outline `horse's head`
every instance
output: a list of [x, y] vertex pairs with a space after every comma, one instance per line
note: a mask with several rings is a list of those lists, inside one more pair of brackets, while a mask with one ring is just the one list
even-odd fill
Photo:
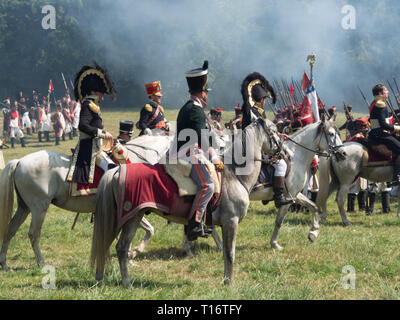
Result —
[[[341, 152], [337, 150], [344, 145], [340, 137], [340, 133], [338, 129], [332, 120], [326, 120], [324, 115], [322, 115], [320, 124], [318, 128], [317, 135], [317, 139], [318, 147], [319, 151], [327, 152], [330, 154], [336, 154]], [[343, 154], [340, 156], [344, 156]]]

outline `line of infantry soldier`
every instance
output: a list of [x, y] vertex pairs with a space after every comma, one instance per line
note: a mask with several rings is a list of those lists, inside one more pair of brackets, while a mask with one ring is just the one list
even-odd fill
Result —
[[36, 133], [38, 137], [38, 142], [50, 142], [50, 132], [53, 124], [56, 145], [60, 145], [60, 140], [64, 141], [67, 134], [70, 140], [77, 136], [79, 121], [80, 103], [71, 99], [68, 92], [63, 98], [56, 102], [56, 110], [52, 115], [50, 111], [51, 103], [45, 96], [41, 100], [36, 90], [33, 90], [31, 99], [24, 96], [23, 91], [19, 92], [13, 102], [9, 97], [2, 102], [3, 130], [1, 133], [3, 137], [2, 142], [6, 144], [9, 137], [11, 145], [14, 149], [16, 138], [18, 138], [23, 148], [26, 145], [25, 134], [29, 136]]

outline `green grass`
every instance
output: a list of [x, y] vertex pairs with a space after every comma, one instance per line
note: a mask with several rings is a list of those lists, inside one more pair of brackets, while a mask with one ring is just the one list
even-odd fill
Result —
[[[400, 287], [400, 250], [398, 244], [400, 240], [400, 220], [396, 216], [397, 205], [393, 201], [391, 214], [368, 217], [362, 212], [347, 214], [353, 226], [343, 227], [333, 196], [328, 202], [328, 222], [320, 227], [320, 235], [315, 243], [310, 243], [307, 238], [311, 223], [311, 214], [289, 212], [282, 226], [279, 241], [285, 250], [279, 252], [270, 248], [269, 242], [273, 229], [276, 210], [272, 203], [264, 207], [260, 202], [252, 202], [246, 217], [239, 226], [234, 269], [235, 279], [231, 286], [223, 286], [223, 258], [211, 238], [199, 240], [194, 248], [195, 258], [191, 259], [184, 258], [181, 248], [183, 237], [183, 227], [177, 224], [169, 225], [160, 217], [151, 214], [147, 217], [155, 228], [155, 234], [144, 252], [135, 259], [136, 266], [129, 266], [133, 287], [131, 291], [122, 288], [114, 242], [112, 248], [112, 260], [105, 277], [105, 286], [97, 286], [89, 262], [92, 228], [89, 215], [81, 214], [75, 229], [70, 230], [75, 214], [51, 206], [42, 229], [41, 247], [46, 263], [56, 268], [56, 290], [44, 290], [41, 285], [44, 275], [36, 263], [27, 234], [30, 222], [30, 215], [12, 240], [8, 253], [9, 272], [0, 272], [0, 299], [198, 299], [202, 300], [227, 299], [398, 299]], [[138, 120], [138, 112], [103, 112], [105, 127], [117, 136], [119, 120]], [[5, 161], [9, 161], [40, 149], [36, 137], [28, 137], [28, 148], [22, 149], [18, 144], [15, 149], [4, 150]], [[352, 265], [356, 272], [355, 290], [346, 290], [342, 288], [343, 266]], [[68, 153], [78, 140], [67, 141], [56, 147], [53, 142], [41, 144], [42, 148]], [[145, 234], [140, 229], [134, 240], [135, 246]], [[167, 111], [167, 119], [172, 120], [176, 118], [176, 111]], [[224, 115], [224, 121], [232, 117], [233, 111]], [[376, 211], [380, 212], [380, 204], [377, 200]], [[338, 121], [339, 126], [344, 118], [340, 115]]]

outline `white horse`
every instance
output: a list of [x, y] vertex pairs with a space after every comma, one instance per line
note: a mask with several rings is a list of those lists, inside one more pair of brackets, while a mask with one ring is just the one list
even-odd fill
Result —
[[[222, 226], [223, 244], [223, 253], [225, 265], [224, 281], [227, 285], [233, 278], [233, 265], [235, 257], [235, 245], [239, 222], [245, 217], [249, 203], [249, 196], [248, 192], [255, 184], [259, 174], [261, 165], [260, 157], [262, 149], [267, 153], [279, 147], [275, 142], [279, 140], [275, 126], [269, 120], [261, 119], [249, 126], [243, 131], [246, 139], [248, 165], [250, 165], [250, 174], [236, 175], [239, 168], [234, 164], [225, 164], [224, 175], [220, 206], [212, 214], [212, 220], [214, 225]], [[104, 176], [99, 186], [95, 216], [91, 258], [92, 267], [96, 264], [96, 279], [102, 282], [104, 275], [104, 269], [109, 253], [109, 249], [113, 241], [118, 236], [117, 223], [117, 202], [120, 185], [118, 173], [122, 167], [109, 170]], [[124, 224], [116, 246], [123, 286], [131, 288], [127, 265], [129, 245], [133, 240], [138, 226], [144, 214], [149, 211], [157, 213], [167, 220], [171, 217], [151, 208], [143, 208]], [[232, 149], [242, 150], [242, 139], [235, 139]], [[271, 136], [276, 137], [271, 140]]]
[[[342, 223], [346, 226], [351, 225], [350, 221], [347, 219], [346, 212], [344, 208], [345, 201], [349, 192], [350, 185], [354, 182], [357, 177], [361, 177], [373, 182], [387, 182], [392, 181], [393, 173], [393, 166], [377, 167], [363, 167], [363, 156], [366, 149], [364, 146], [356, 142], [347, 142], [339, 149], [346, 154], [346, 161], [341, 161], [333, 157], [320, 163], [320, 180], [328, 182], [331, 175], [331, 183], [321, 184], [316, 201], [318, 208], [322, 215], [321, 222], [325, 221], [327, 217], [327, 210], [326, 205], [328, 197], [338, 188], [336, 199], [342, 220]], [[399, 207], [397, 214], [400, 218], [400, 187], [397, 194]]]
[[[333, 152], [338, 152], [338, 146], [342, 145], [339, 132], [333, 122], [323, 120], [323, 122], [311, 124], [297, 132], [290, 137], [294, 141], [289, 141], [283, 145], [292, 154], [291, 169], [286, 179], [286, 183], [289, 194], [291, 195], [295, 202], [309, 209], [312, 214], [312, 227], [308, 235], [308, 239], [313, 243], [319, 235], [319, 227], [317, 206], [301, 192], [307, 183], [307, 172], [316, 153], [328, 156]], [[279, 208], [275, 225], [275, 229], [270, 242], [272, 247], [281, 250], [282, 248], [278, 243], [277, 239], [279, 230], [290, 205]], [[274, 194], [272, 187], [250, 192], [250, 201], [261, 201], [263, 200], [272, 201]], [[191, 250], [192, 244], [185, 238], [183, 249], [190, 258], [194, 255]], [[221, 242], [214, 227], [213, 233], [213, 237], [216, 243], [217, 247], [221, 247]]]
[[[26, 219], [31, 211], [32, 218], [28, 235], [39, 267], [45, 264], [39, 245], [41, 228], [50, 204], [69, 211], [85, 213], [95, 212], [95, 195], [80, 197], [69, 197], [69, 184], [66, 179], [70, 164], [71, 157], [60, 153], [42, 150], [28, 155], [20, 159], [10, 161], [2, 172], [0, 178], [0, 243], [2, 240], [2, 246], [0, 254], [0, 266], [3, 270], [7, 270], [6, 257], [9, 243], [21, 225]], [[132, 162], [156, 163], [167, 151], [172, 141], [173, 136], [145, 136], [137, 138], [126, 144]], [[146, 230], [145, 240], [131, 253], [132, 257], [142, 250], [154, 232], [153, 228], [145, 218], [141, 223], [141, 227]], [[14, 189], [17, 195], [17, 210], [12, 218], [12, 213], [14, 201]]]

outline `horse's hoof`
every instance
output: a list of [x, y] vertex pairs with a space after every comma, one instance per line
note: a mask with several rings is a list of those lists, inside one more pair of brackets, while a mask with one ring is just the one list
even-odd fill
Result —
[[310, 232], [308, 235], [308, 238], [310, 242], [314, 242], [317, 238], [318, 236], [319, 235], [314, 232]]
[[8, 266], [5, 264], [1, 263], [0, 266], [0, 270], [3, 271], [9, 271], [10, 270]]
[[279, 250], [277, 251], [281, 251], [283, 250], [283, 246], [282, 248], [278, 243], [271, 243], [271, 247], [274, 249]]
[[137, 250], [133, 250], [133, 251], [128, 252], [128, 259], [131, 260], [132, 260], [137, 256], [138, 252]]
[[224, 281], [224, 285], [230, 285], [231, 283], [231, 279], [230, 278], [226, 278], [225, 276], [223, 283]]
[[342, 223], [344, 224], [342, 225], [347, 226], [352, 226], [352, 223], [348, 221]]
[[132, 283], [131, 285], [130, 281], [126, 282], [124, 282], [123, 285], [124, 288], [128, 290], [132, 290], [133, 288]]

